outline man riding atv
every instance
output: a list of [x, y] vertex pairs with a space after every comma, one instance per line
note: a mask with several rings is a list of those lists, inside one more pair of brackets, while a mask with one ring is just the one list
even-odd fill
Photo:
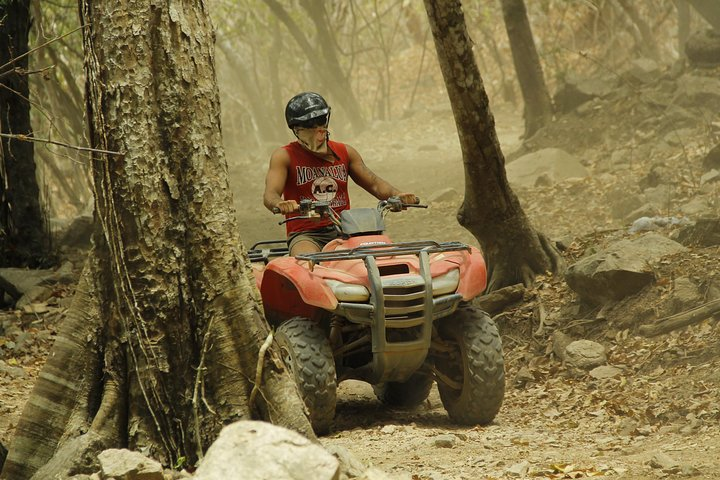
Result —
[[[282, 213], [290, 218], [298, 215], [299, 204], [302, 200], [327, 201], [337, 214], [351, 207], [347, 185], [348, 175], [360, 186], [381, 201], [393, 196], [399, 197], [406, 204], [418, 203], [417, 197], [411, 193], [403, 193], [371, 171], [366, 165], [358, 152], [352, 146], [329, 140], [329, 123], [331, 108], [320, 94], [304, 91], [290, 99], [285, 110], [286, 123], [298, 139], [276, 150], [271, 155], [263, 200], [266, 207], [271, 211]], [[292, 256], [300, 254], [318, 252], [329, 242], [338, 237], [338, 232], [328, 218], [314, 220], [297, 220], [286, 223], [289, 250]]]

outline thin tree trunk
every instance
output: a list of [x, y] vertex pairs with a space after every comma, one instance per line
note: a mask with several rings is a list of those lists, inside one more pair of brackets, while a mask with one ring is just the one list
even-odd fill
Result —
[[[130, 0], [120, 5], [114, 0], [83, 0], [81, 4], [86, 56], [87, 98], [91, 145], [122, 154], [93, 156], [94, 191], [99, 230], [84, 279], [64, 332], [76, 341], [61, 341], [50, 356], [18, 426], [10, 456], [0, 477], [14, 480], [55, 478], [96, 471], [95, 456], [101, 448], [122, 447], [144, 451], [171, 467], [183, 461], [194, 465], [227, 422], [258, 417], [314, 437], [296, 386], [274, 344], [265, 355], [257, 404], [249, 405], [260, 347], [269, 334], [233, 211], [219, 124], [219, 97], [215, 80], [212, 33], [207, 11], [201, 3], [185, 4]], [[84, 325], [80, 337], [73, 332], [78, 322]]]
[[534, 230], [507, 181], [504, 166], [504, 157], [499, 144], [487, 95], [472, 52], [472, 46], [459, 0], [424, 0], [434, 38], [439, 61], [452, 107], [462, 150], [465, 175], [465, 197], [458, 213], [458, 222], [477, 238], [487, 259], [489, 267], [488, 292], [519, 283], [530, 285], [535, 275], [550, 271], [559, 272], [563, 270], [564, 264], [556, 249], [545, 236]]
[[678, 21], [678, 32], [677, 43], [679, 56], [682, 60], [686, 58], [685, 46], [690, 34], [690, 25], [691, 21], [690, 10], [690, 6], [687, 0], [674, 0], [677, 11]]
[[525, 6], [524, 0], [501, 0], [504, 21], [508, 36], [515, 68], [524, 102], [524, 109], [525, 129], [524, 138], [528, 138], [553, 119], [553, 109], [548, 90], [544, 78], [540, 61], [535, 44]]
[[[43, 213], [40, 204], [40, 192], [36, 176], [33, 142], [3, 137], [0, 141], [0, 259], [0, 266], [37, 266], [46, 259], [49, 246]], [[30, 0], [9, 0], [0, 4], [0, 94], [0, 132], [13, 135], [31, 135], [29, 89], [27, 73], [28, 67], [28, 57], [19, 58], [28, 51], [28, 38], [31, 21], [29, 10]]]
[[274, 111], [268, 108], [268, 101], [261, 94], [255, 83], [251, 81], [250, 75], [243, 61], [234, 50], [228, 41], [221, 37], [217, 45], [223, 53], [245, 93], [245, 98], [250, 106], [252, 118], [256, 128], [258, 136], [262, 141], [269, 142], [276, 142], [285, 137], [284, 132], [285, 125], [273, 121], [273, 119], [282, 117], [275, 115], [271, 115]]
[[656, 60], [660, 60], [660, 54], [653, 36], [650, 27], [637, 10], [635, 4], [627, 0], [618, 0], [622, 8], [628, 16], [640, 34], [640, 41], [638, 46], [641, 52], [642, 52], [650, 58]]
[[[320, 19], [315, 17], [324, 11], [323, 7], [314, 4], [309, 6], [303, 4], [304, 8], [310, 8], [310, 15], [316, 27], [319, 37], [318, 41], [322, 47], [320, 51], [313, 47], [301, 30], [280, 3], [276, 0], [263, 0], [285, 26], [307, 57], [314, 69], [321, 74], [320, 76], [333, 98], [347, 112], [351, 123], [356, 130], [360, 131], [366, 129], [366, 123], [359, 104], [354, 94], [349, 81], [340, 66], [326, 22], [326, 17], [323, 13]], [[327, 71], [327, 76], [323, 75]]]

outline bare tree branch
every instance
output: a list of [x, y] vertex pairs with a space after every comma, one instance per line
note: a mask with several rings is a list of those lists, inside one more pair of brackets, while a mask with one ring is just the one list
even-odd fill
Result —
[[122, 156], [125, 153], [114, 151], [90, 148], [91, 147], [84, 147], [72, 145], [47, 139], [37, 138], [29, 135], [17, 134], [8, 134], [0, 133], [0, 137], [9, 138], [23, 141], [45, 143], [64, 147], [80, 151]]

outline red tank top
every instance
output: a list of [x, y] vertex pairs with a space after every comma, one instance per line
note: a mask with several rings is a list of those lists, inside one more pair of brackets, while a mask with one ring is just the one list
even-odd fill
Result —
[[[290, 166], [282, 197], [286, 200], [295, 200], [299, 203], [303, 199], [326, 201], [330, 202], [330, 206], [338, 213], [349, 208], [350, 204], [347, 185], [349, 172], [349, 159], [346, 145], [338, 142], [328, 141], [329, 148], [335, 153], [335, 160], [331, 163], [316, 156], [304, 149], [299, 143], [295, 141], [283, 147], [288, 152], [290, 159]], [[286, 223], [287, 233], [322, 229], [332, 224], [328, 218], [319, 221], [307, 220], [296, 220]], [[294, 213], [287, 215], [288, 218], [299, 215]]]

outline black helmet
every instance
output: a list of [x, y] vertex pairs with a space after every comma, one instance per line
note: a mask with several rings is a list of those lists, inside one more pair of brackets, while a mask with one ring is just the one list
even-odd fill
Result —
[[290, 99], [285, 110], [285, 116], [287, 124], [289, 128], [300, 127], [310, 128], [316, 126], [327, 125], [329, 118], [331, 109], [323, 97], [317, 93], [311, 92], [303, 92]]

